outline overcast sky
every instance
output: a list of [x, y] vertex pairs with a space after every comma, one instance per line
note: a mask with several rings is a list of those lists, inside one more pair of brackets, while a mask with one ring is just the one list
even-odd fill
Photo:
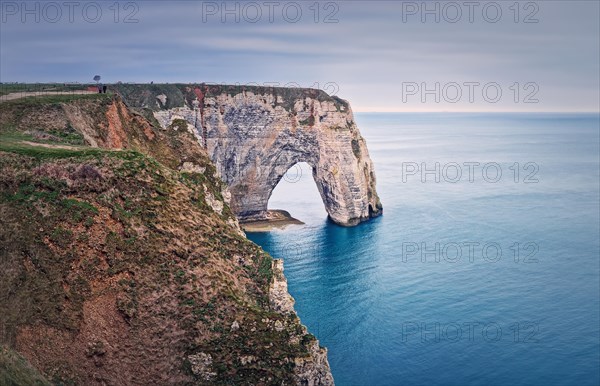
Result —
[[14, 2], [2, 0], [0, 12], [0, 82], [92, 81], [94, 74], [100, 74], [105, 82], [151, 82], [273, 83], [322, 88], [350, 101], [355, 111], [598, 111], [600, 82], [599, 1], [554, 1], [520, 2], [516, 8], [513, 1], [481, 2], [427, 2], [426, 9], [423, 2], [377, 1], [348, 1], [326, 2], [303, 1], [211, 2], [187, 1], [120, 1], [117, 13], [113, 2]]

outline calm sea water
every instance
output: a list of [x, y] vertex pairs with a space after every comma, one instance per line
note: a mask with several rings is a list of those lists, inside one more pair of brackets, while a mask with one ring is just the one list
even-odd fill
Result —
[[[599, 191], [599, 115], [520, 114], [356, 114], [356, 118], [375, 165], [385, 216], [353, 228], [342, 228], [329, 222], [307, 164], [292, 168], [276, 188], [268, 206], [287, 210], [307, 224], [267, 233], [250, 234], [250, 238], [278, 258], [284, 258], [290, 293], [296, 298], [296, 309], [302, 320], [329, 350], [329, 360], [337, 385], [591, 385], [600, 384]], [[436, 161], [440, 169], [440, 183], [435, 183], [435, 172], [422, 176], [415, 168], [435, 170]], [[478, 162], [469, 181], [469, 167], [463, 163]], [[455, 183], [457, 169], [459, 165], [463, 176]]]

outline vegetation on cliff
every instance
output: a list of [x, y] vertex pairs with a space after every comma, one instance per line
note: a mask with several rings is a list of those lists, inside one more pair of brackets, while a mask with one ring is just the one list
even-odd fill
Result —
[[[272, 95], [276, 97], [276, 103], [288, 110], [292, 110], [295, 101], [309, 97], [320, 102], [327, 101], [333, 102], [341, 109], [349, 110], [348, 102], [336, 96], [331, 96], [322, 90], [311, 88], [289, 87], [278, 87], [240, 84], [234, 85], [200, 83], [198, 84], [118, 84], [111, 86], [111, 89], [118, 93], [133, 106], [142, 106], [153, 110], [166, 109], [183, 106], [184, 100], [190, 107], [192, 100], [200, 95], [204, 97], [215, 97], [222, 94], [235, 96], [243, 92], [251, 92], [257, 95]], [[165, 105], [161, 105], [156, 98], [159, 94], [166, 96]]]
[[0, 345], [0, 385], [7, 386], [32, 385], [39, 386], [49, 386], [50, 384], [26, 359], [14, 351], [7, 347]]
[[244, 237], [226, 202], [227, 193], [212, 164], [191, 133], [182, 126], [165, 132], [123, 104], [118, 96], [95, 95], [28, 98], [0, 103], [0, 294], [0, 344], [4, 346], [0, 364], [9, 362], [16, 378], [25, 359], [54, 384], [294, 384], [302, 381], [295, 372], [296, 364], [308, 361], [314, 348], [314, 338], [308, 334], [294, 313], [277, 312], [270, 307], [269, 290], [273, 279], [272, 258]]

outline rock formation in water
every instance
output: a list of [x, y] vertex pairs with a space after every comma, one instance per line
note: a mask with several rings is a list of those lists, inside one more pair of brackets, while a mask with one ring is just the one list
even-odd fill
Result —
[[147, 110], [133, 111], [116, 96], [101, 95], [83, 96], [50, 96], [0, 102], [0, 295], [0, 379], [19, 384], [61, 384], [87, 385], [192, 384], [231, 385], [286, 384], [331, 386], [333, 382], [325, 350], [297, 319], [280, 263], [245, 238], [228, 203], [228, 192], [194, 131], [185, 120], [172, 120], [164, 130]]
[[365, 141], [361, 136], [348, 103], [319, 90], [245, 86], [199, 85], [117, 85], [116, 89], [131, 106], [148, 109], [165, 130], [174, 120], [184, 120], [196, 134], [199, 141], [207, 150], [219, 173], [231, 193], [231, 207], [241, 221], [266, 219], [268, 201], [277, 184], [291, 167], [299, 162], [306, 162], [312, 167], [314, 179], [330, 218], [339, 225], [353, 225], [381, 214], [382, 207], [376, 191], [374, 168], [369, 156]]

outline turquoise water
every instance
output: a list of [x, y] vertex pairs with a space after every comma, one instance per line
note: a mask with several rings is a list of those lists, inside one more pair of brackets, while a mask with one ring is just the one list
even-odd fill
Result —
[[[284, 258], [290, 293], [296, 298], [296, 309], [303, 322], [329, 350], [329, 360], [337, 385], [596, 385], [600, 383], [599, 284], [599, 115], [520, 114], [356, 114], [356, 120], [368, 144], [378, 178], [377, 188], [384, 206], [384, 216], [353, 228], [342, 228], [327, 221], [324, 209], [306, 163], [290, 170], [291, 176], [281, 181], [268, 204], [272, 208], [286, 209], [307, 224], [267, 233], [249, 234], [250, 238], [278, 258]], [[433, 170], [437, 161], [440, 165], [440, 183], [434, 181], [435, 175], [408, 174], [416, 164]], [[465, 162], [479, 162], [470, 183]], [[453, 184], [457, 167], [461, 166], [463, 177]], [[498, 166], [503, 175], [494, 183]], [[482, 166], [491, 165], [483, 179]], [[521, 170], [515, 182], [515, 169]]]

